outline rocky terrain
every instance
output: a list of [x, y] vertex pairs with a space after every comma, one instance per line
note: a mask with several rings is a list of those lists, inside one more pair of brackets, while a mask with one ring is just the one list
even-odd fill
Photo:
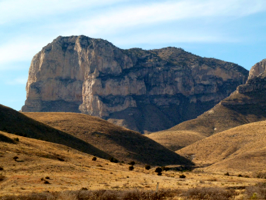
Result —
[[265, 95], [266, 89], [266, 72], [260, 72], [264, 65], [265, 61], [264, 59], [262, 62], [258, 63], [251, 68], [249, 78], [246, 83], [237, 87], [236, 91], [222, 101], [211, 109], [199, 116], [195, 119], [191, 120], [181, 123], [176, 126], [172, 127], [169, 131], [188, 130], [200, 133], [205, 136], [209, 136], [213, 134], [241, 125], [266, 119], [266, 99]]
[[119, 49], [109, 42], [101, 39], [94, 39], [84, 36], [73, 36], [71, 37], [59, 37], [42, 49], [33, 59], [30, 67], [28, 80], [26, 88], [27, 92], [27, 99], [21, 111], [26, 112], [80, 112], [94, 116], [98, 116], [111, 122], [143, 133], [157, 131], [169, 128], [183, 121], [194, 118], [211, 108], [234, 91], [236, 87], [246, 81], [248, 74], [247, 70], [235, 64], [209, 58], [202, 58], [180, 49], [171, 47], [154, 50], [131, 49], [127, 50]]

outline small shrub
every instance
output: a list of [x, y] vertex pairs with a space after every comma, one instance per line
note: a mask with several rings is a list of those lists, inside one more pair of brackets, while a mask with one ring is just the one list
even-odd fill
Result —
[[131, 171], [135, 169], [134, 168], [133, 166], [129, 166], [129, 170]]
[[183, 174], [178, 177], [180, 178], [185, 178], [187, 177]]
[[223, 175], [227, 176], [230, 176], [229, 172], [227, 172]]
[[44, 184], [50, 184], [50, 182], [46, 180], [45, 179]]
[[118, 163], [119, 162], [116, 158], [112, 157], [110, 158], [110, 162]]
[[2, 166], [0, 166], [0, 171], [4, 170]]
[[92, 161], [96, 161], [98, 159], [94, 156], [92, 159]]
[[162, 172], [162, 168], [158, 167], [155, 169], [155, 172], [160, 173]]
[[127, 164], [134, 166], [132, 165], [135, 165], [135, 161], [132, 161]]
[[157, 175], [160, 176], [163, 174], [161, 172], [157, 172]]
[[167, 167], [163, 166], [161, 167], [163, 171], [168, 171], [170, 169]]
[[145, 165], [145, 169], [148, 170], [152, 167], [149, 165]]
[[19, 138], [14, 138], [15, 143], [16, 142], [19, 142]]
[[62, 158], [58, 157], [57, 159], [60, 161], [66, 161]]
[[46, 176], [45, 179], [50, 179], [50, 177], [48, 176]]
[[240, 173], [238, 176], [239, 177], [243, 177]]
[[5, 176], [1, 175], [0, 176], [0, 181], [3, 181], [5, 178]]
[[14, 155], [13, 160], [17, 161], [18, 157], [19, 156], [15, 156]]

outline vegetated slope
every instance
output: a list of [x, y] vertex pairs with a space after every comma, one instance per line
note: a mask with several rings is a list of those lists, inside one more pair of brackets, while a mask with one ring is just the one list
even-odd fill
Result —
[[85, 114], [71, 113], [50, 113], [44, 112], [42, 113], [25, 113], [27, 116], [60, 130], [64, 131], [89, 143], [113, 156], [121, 161], [127, 161], [134, 160], [141, 163], [147, 163], [156, 165], [179, 164], [192, 164], [192, 163], [159, 144], [137, 132], [132, 131], [115, 125], [99, 118], [90, 116]]
[[208, 167], [203, 169], [208, 171], [218, 171], [227, 172], [225, 171], [239, 172], [243, 171], [248, 172], [248, 171], [253, 172], [265, 171], [266, 159], [266, 121], [261, 121], [243, 125], [218, 133], [192, 144], [184, 148], [177, 151], [178, 154], [188, 157], [193, 158], [193, 160], [197, 165], [206, 166], [211, 165]]
[[228, 97], [223, 100], [213, 108], [201, 115], [195, 119], [184, 122], [168, 130], [174, 131], [181, 130], [188, 130], [198, 132], [205, 136], [207, 136], [241, 125], [248, 123], [259, 121], [266, 119], [266, 95], [265, 97], [266, 89], [266, 72], [263, 73], [250, 79], [244, 84], [237, 87], [237, 90]]
[[79, 139], [59, 130], [57, 130], [51, 127], [39, 122], [32, 119], [12, 109], [4, 106], [0, 104], [0, 130], [18, 135], [52, 142], [65, 145], [86, 153], [107, 159], [110, 158], [110, 155], [94, 147], [94, 146]]
[[171, 150], [175, 151], [180, 149], [193, 143], [197, 141], [205, 138], [204, 136], [197, 132], [181, 130], [182, 131], [174, 131], [166, 130], [164, 131], [156, 132], [149, 134], [145, 134], [145, 136], [161, 144]]
[[145, 50], [138, 48], [123, 50], [118, 48], [106, 40], [89, 38], [90, 37], [82, 36], [58, 37], [47, 45], [33, 57], [29, 71], [29, 75], [26, 88], [27, 92], [27, 98], [22, 108], [22, 112], [74, 112], [87, 114], [100, 117], [113, 123], [142, 133], [160, 131], [171, 127], [179, 123], [196, 117], [211, 108], [235, 90], [237, 86], [245, 82], [249, 72], [239, 65], [211, 58], [204, 58], [185, 51], [180, 48], [170, 47], [152, 50]]

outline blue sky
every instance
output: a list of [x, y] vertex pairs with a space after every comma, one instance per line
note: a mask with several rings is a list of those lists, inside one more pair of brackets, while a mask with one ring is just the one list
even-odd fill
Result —
[[180, 47], [189, 52], [205, 57], [211, 57], [239, 64], [249, 70], [254, 64], [266, 58], [266, 0], [157, 0], [44, 0], [0, 0], [0, 104], [20, 110], [26, 98], [26, 93], [25, 89], [30, 63], [33, 56], [40, 51], [42, 47], [49, 43], [58, 36], [85, 35], [94, 38], [100, 38], [108, 40], [118, 47], [124, 49], [138, 47], [145, 49], [151, 49], [171, 46]]

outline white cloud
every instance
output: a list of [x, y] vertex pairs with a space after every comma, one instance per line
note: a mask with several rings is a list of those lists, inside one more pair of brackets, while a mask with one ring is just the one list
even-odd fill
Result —
[[67, 13], [67, 12], [86, 7], [86, 8], [91, 9], [95, 7], [112, 5], [113, 4], [128, 1], [126, 0], [86, 0], [88, 1], [80, 0], [44, 0], [46, 1], [40, 0], [2, 0], [0, 3], [0, 24], [2, 24], [10, 22], [14, 22], [24, 20], [30, 20], [41, 16], [48, 17], [49, 15]]
[[196, 19], [203, 18], [210, 20], [213, 18], [213, 21], [217, 20], [217, 17], [223, 18], [230, 17], [241, 17], [245, 16], [266, 10], [266, 0], [226, 0], [222, 1], [204, 0], [199, 1], [197, 0], [183, 0], [181, 1], [169, 1], [144, 5], [138, 5], [134, 7], [122, 7], [115, 10], [104, 13], [101, 13], [97, 16], [91, 17], [86, 20], [82, 20], [73, 25], [76, 27], [76, 31], [81, 30], [84, 32], [94, 35], [102, 32], [115, 33], [119, 30], [126, 28], [143, 25], [148, 25], [162, 23], [169, 21], [177, 21], [187, 19]]
[[[137, 1], [137, 3], [129, 5], [124, 2], [135, 2], [131, 0], [91, 0], [87, 1], [81, 0], [48, 0], [44, 1], [38, 0], [4, 0], [0, 2], [0, 25], [9, 21], [12, 27], [12, 22], [23, 20], [28, 23], [29, 29], [21, 33], [19, 32], [10, 40], [4, 43], [0, 40], [1, 44], [0, 49], [0, 70], [9, 69], [13, 67], [10, 63], [24, 61], [30, 61], [35, 54], [44, 46], [53, 39], [59, 35], [78, 35], [82, 34], [94, 37], [108, 39], [116, 45], [123, 45], [147, 43], [154, 43], [158, 44], [163, 43], [190, 42], [238, 42], [240, 37], [224, 34], [222, 30], [212, 30], [212, 24], [216, 24], [221, 20], [225, 21], [229, 19], [242, 17], [266, 10], [266, 1], [264, 0], [203, 0], [191, 0], [167, 1], [163, 0], [157, 1]], [[39, 23], [30, 28], [30, 20], [36, 16], [48, 18], [55, 14], [59, 15], [68, 13], [85, 7], [88, 11], [82, 14], [80, 18], [68, 18], [72, 20], [50, 20], [48, 24]], [[184, 20], [188, 20], [191, 27], [179, 27], [179, 29], [170, 28], [166, 31], [160, 28], [164, 23], [173, 22], [173, 26]], [[208, 21], [209, 24], [200, 30], [194, 26], [204, 21]], [[89, 12], [95, 8], [105, 7], [104, 9], [98, 9], [97, 14]], [[154, 31], [147, 33], [142, 32], [142, 28], [147, 30], [152, 27]], [[130, 33], [130, 30], [140, 30], [138, 32]], [[115, 8], [107, 5], [116, 4]]]

